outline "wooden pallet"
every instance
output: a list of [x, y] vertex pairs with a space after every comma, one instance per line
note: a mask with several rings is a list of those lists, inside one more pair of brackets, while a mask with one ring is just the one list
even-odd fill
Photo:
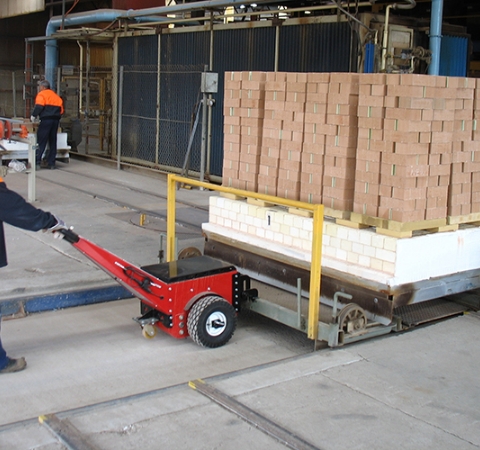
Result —
[[399, 238], [405, 238], [412, 237], [414, 233], [423, 232], [431, 233], [438, 232], [454, 231], [458, 230], [458, 224], [447, 224], [447, 219], [435, 219], [412, 222], [401, 222], [364, 215], [352, 212], [349, 220], [341, 220], [337, 219], [336, 223], [354, 228], [359, 228], [374, 227], [376, 232], [383, 235]]
[[471, 224], [480, 225], [480, 213], [471, 213], [471, 214], [455, 216], [447, 216], [447, 223], [450, 224]]
[[[331, 209], [333, 208], [324, 207], [324, 216], [329, 217], [335, 219], [342, 219], [347, 220], [350, 216], [351, 212], [347, 211], [337, 210]], [[304, 217], [313, 217], [313, 212], [296, 208], [289, 208], [288, 211], [291, 214], [295, 214]]]

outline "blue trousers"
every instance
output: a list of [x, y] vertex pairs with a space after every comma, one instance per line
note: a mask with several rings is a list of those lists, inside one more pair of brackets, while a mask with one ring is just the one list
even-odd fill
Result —
[[42, 119], [37, 130], [37, 141], [38, 147], [36, 153], [36, 164], [40, 165], [43, 153], [44, 153], [48, 142], [49, 145], [49, 149], [47, 157], [47, 162], [48, 166], [55, 166], [55, 163], [57, 151], [57, 135], [59, 124], [59, 119]]
[[[1, 341], [1, 337], [0, 340], [0, 370], [1, 370], [7, 366], [9, 360], [4, 349], [3, 349]], [[0, 313], [0, 329], [1, 327], [1, 311]]]

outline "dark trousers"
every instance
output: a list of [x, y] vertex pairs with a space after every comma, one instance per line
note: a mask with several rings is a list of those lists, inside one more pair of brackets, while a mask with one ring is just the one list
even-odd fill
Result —
[[47, 143], [49, 144], [49, 150], [46, 158], [48, 166], [55, 166], [55, 163], [57, 151], [57, 135], [59, 124], [59, 119], [42, 119], [39, 125], [37, 132], [37, 141], [38, 147], [36, 153], [36, 164], [40, 166], [42, 156], [45, 151]]
[[[9, 360], [5, 351], [2, 346], [1, 339], [0, 340], [0, 370], [4, 369], [7, 365]], [[1, 327], [1, 311], [0, 313], [0, 329]]]

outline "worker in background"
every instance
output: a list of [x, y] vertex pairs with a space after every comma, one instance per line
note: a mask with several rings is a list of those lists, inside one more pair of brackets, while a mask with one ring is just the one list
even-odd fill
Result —
[[[64, 112], [63, 101], [61, 97], [57, 95], [54, 91], [50, 89], [50, 83], [46, 80], [39, 82], [39, 91], [35, 100], [35, 105], [31, 117], [31, 121], [34, 122], [38, 116], [40, 121], [37, 132], [37, 139], [36, 164], [37, 168], [43, 167], [50, 169], [55, 169], [55, 165], [57, 150], [57, 135], [60, 119]], [[45, 164], [42, 160], [42, 156], [45, 151], [47, 143], [49, 144], [49, 150]]]
[[[32, 231], [44, 230], [55, 234], [57, 232], [62, 229], [67, 229], [64, 222], [60, 220], [50, 213], [36, 208], [32, 205], [24, 200], [22, 196], [13, 191], [8, 189], [3, 179], [0, 176], [0, 268], [7, 265], [6, 249], [3, 222], [4, 222], [16, 227]], [[8, 357], [2, 346], [0, 338], [0, 373], [9, 373], [23, 370], [26, 366], [25, 358], [12, 359]], [[1, 324], [1, 303], [0, 305], [0, 326]]]

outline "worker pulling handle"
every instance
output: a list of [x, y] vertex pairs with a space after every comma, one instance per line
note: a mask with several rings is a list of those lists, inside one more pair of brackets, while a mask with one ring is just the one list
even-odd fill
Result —
[[72, 244], [78, 243], [80, 239], [79, 235], [75, 233], [72, 229], [61, 229], [55, 232], [62, 234], [64, 239], [68, 242]]

